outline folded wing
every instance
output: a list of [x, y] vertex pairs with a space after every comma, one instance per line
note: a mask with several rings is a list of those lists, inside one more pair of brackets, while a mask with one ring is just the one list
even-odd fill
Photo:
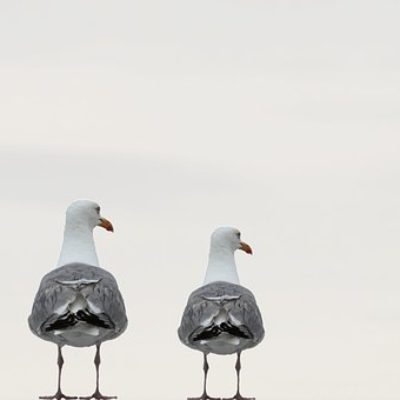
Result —
[[102, 340], [107, 340], [119, 336], [125, 329], [127, 325], [125, 306], [115, 278], [107, 271], [103, 269], [83, 264], [74, 263], [56, 269], [45, 275], [41, 282], [40, 286], [35, 298], [31, 314], [28, 321], [32, 331], [41, 338], [57, 342], [61, 341], [61, 337], [57, 336], [57, 332], [74, 326], [82, 321], [93, 327], [101, 328], [106, 331]]
[[252, 347], [259, 343], [264, 338], [264, 331], [263, 324], [260, 312], [253, 295], [251, 291], [239, 285], [226, 282], [213, 282], [198, 289], [191, 294], [187, 303], [178, 332], [180, 340], [189, 347], [204, 351], [203, 344], [208, 341], [219, 338], [222, 334], [228, 334], [234, 338], [243, 339], [238, 342], [241, 350]]

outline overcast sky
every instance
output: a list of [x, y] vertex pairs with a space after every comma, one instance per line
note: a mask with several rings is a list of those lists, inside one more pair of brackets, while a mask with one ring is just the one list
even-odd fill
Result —
[[[202, 355], [183, 346], [175, 335], [188, 294], [201, 284], [205, 272], [210, 234], [218, 225], [235, 225], [254, 250], [254, 256], [236, 255], [241, 282], [255, 293], [268, 331], [263, 344], [243, 354], [243, 394], [267, 400], [398, 400], [400, 393], [400, 158], [400, 100], [399, 3], [395, 1], [352, 1], [219, 0], [81, 1], [18, 1], [0, 3], [0, 175], [2, 303], [0, 361], [3, 398], [13, 400], [25, 400], [54, 392], [56, 381], [56, 347], [31, 335], [26, 322], [41, 277], [56, 265], [61, 243], [65, 208], [75, 198], [89, 198], [101, 203], [103, 215], [113, 221], [115, 234], [95, 230], [99, 262], [115, 275], [125, 298], [130, 324], [124, 336], [103, 346], [102, 392], [128, 400], [183, 399], [201, 394]], [[87, 395], [94, 391], [93, 349], [65, 349], [65, 393]], [[234, 357], [210, 357], [210, 395], [231, 396], [235, 385]]]

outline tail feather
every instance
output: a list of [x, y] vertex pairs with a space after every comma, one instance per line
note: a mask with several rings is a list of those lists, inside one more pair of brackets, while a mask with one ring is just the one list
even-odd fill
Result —
[[222, 331], [226, 332], [234, 336], [246, 339], [251, 339], [254, 337], [253, 336], [246, 326], [244, 325], [237, 326], [232, 324], [228, 321], [229, 322], [222, 322], [221, 327]]
[[246, 326], [242, 325], [238, 326], [234, 325], [227, 321], [228, 322], [223, 322], [219, 325], [213, 324], [204, 328], [197, 334], [193, 335], [192, 340], [195, 341], [216, 339], [221, 333], [227, 333], [231, 335], [239, 338], [248, 339], [252, 339], [253, 336]]
[[50, 320], [46, 321], [43, 327], [46, 332], [63, 329], [74, 326], [78, 321], [74, 318], [74, 315], [69, 312], [68, 312], [63, 315], [62, 315], [57, 319], [51, 318]]
[[92, 313], [87, 309], [83, 310], [80, 310], [75, 314], [75, 318], [79, 320], [84, 321], [92, 325], [99, 327], [110, 329], [114, 327], [114, 325], [110, 319], [104, 313], [100, 314], [96, 314]]
[[75, 325], [80, 321], [84, 321], [90, 325], [107, 329], [114, 329], [114, 324], [104, 313], [100, 314], [95, 314], [91, 313], [87, 308], [83, 310], [79, 310], [75, 313], [69, 311], [63, 315], [50, 317], [43, 325], [42, 328], [47, 332], [58, 330], [71, 328]]
[[203, 330], [193, 337], [193, 341], [208, 340], [215, 338], [221, 334], [221, 329], [219, 326], [215, 325], [211, 325]]

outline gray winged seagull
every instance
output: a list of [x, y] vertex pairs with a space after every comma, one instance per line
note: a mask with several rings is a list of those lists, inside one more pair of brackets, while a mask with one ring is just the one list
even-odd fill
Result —
[[115, 399], [115, 396], [105, 396], [100, 393], [99, 382], [100, 347], [103, 342], [117, 337], [123, 333], [127, 325], [127, 320], [124, 302], [115, 279], [111, 273], [99, 267], [99, 263], [94, 244], [93, 230], [97, 225], [112, 232], [113, 228], [111, 222], [101, 216], [99, 205], [92, 201], [86, 200], [76, 200], [67, 208], [64, 238], [57, 268], [45, 275], [42, 280], [34, 301], [32, 311], [28, 320], [31, 331], [42, 339], [55, 343], [58, 347], [58, 387], [56, 393], [51, 396], [42, 396], [38, 398], [47, 400], [78, 399], [74, 396], [66, 396], [61, 389], [61, 377], [64, 360], [62, 354], [62, 348], [66, 345], [77, 347], [97, 346], [94, 360], [96, 371], [96, 388], [92, 395], [78, 397], [85, 400], [94, 399], [98, 400]]
[[210, 353], [225, 355], [237, 353], [237, 360], [235, 366], [237, 378], [237, 390], [234, 396], [223, 400], [250, 400], [250, 398], [244, 398], [240, 393], [241, 352], [246, 349], [252, 348], [262, 341], [264, 334], [262, 318], [254, 296], [250, 290], [240, 285], [234, 257], [234, 252], [238, 249], [252, 255], [252, 250], [249, 245], [241, 241], [240, 233], [236, 228], [226, 227], [220, 227], [212, 233], [208, 265], [203, 286], [191, 293], [184, 311], [178, 333], [180, 339], [187, 347], [203, 352], [203, 367], [204, 375], [203, 392], [200, 397], [188, 398], [188, 400], [219, 400], [207, 395], [207, 376], [209, 368], [206, 356]]

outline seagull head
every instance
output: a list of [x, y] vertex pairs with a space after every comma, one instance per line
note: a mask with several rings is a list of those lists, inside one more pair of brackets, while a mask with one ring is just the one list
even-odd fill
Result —
[[231, 251], [241, 250], [249, 254], [253, 254], [251, 247], [246, 243], [241, 240], [241, 234], [239, 230], [235, 228], [231, 227], [219, 227], [212, 233], [211, 238], [211, 247]]
[[80, 200], [76, 200], [69, 205], [66, 212], [67, 223], [71, 225], [80, 226], [84, 226], [93, 229], [97, 226], [99, 226], [109, 231], [113, 232], [113, 226], [110, 221], [100, 215], [100, 206], [96, 202], [89, 200]]

